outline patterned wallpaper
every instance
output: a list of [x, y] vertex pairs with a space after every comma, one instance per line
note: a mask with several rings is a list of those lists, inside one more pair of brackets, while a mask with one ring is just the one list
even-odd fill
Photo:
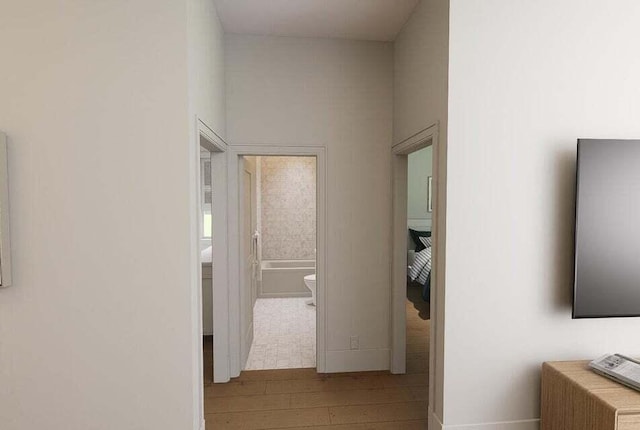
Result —
[[262, 259], [267, 260], [288, 260], [315, 259], [316, 237], [316, 162], [315, 157], [291, 157], [269, 156], [261, 158], [260, 167], [261, 197]]

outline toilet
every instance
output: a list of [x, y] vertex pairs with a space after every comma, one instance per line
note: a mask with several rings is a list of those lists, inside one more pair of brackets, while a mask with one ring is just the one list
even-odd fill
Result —
[[316, 292], [316, 274], [312, 274], [310, 275], [304, 276], [304, 282], [307, 288], [311, 291], [312, 295], [311, 299], [306, 301], [306, 304], [310, 305], [315, 306]]

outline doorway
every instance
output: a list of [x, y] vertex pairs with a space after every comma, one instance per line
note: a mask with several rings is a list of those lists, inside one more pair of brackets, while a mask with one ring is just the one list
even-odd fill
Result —
[[194, 271], [194, 286], [193, 303], [197, 310], [193, 323], [194, 338], [198, 342], [193, 346], [198, 348], [198, 361], [194, 365], [200, 387], [215, 382], [226, 382], [228, 377], [228, 339], [226, 330], [215, 330], [223, 326], [229, 314], [226, 306], [215, 307], [228, 301], [226, 284], [228, 276], [227, 271], [228, 260], [227, 253], [228, 242], [226, 225], [227, 219], [227, 146], [223, 139], [201, 120], [196, 117], [196, 137], [194, 144], [195, 181], [194, 212], [195, 224], [193, 230], [194, 244], [193, 251], [197, 253], [197, 267]]
[[[391, 373], [406, 373], [409, 366], [412, 371], [417, 365], [429, 370], [431, 382], [433, 367], [428, 364], [433, 361], [433, 354], [426, 355], [422, 352], [432, 350], [421, 337], [428, 333], [429, 327], [425, 330], [419, 314], [431, 320], [435, 318], [437, 295], [433, 293], [437, 274], [435, 270], [437, 229], [436, 216], [437, 169], [433, 160], [437, 159], [437, 125], [434, 124], [401, 143], [394, 146], [392, 150], [393, 177], [393, 218], [392, 321]], [[422, 170], [412, 180], [416, 182], [417, 188], [410, 190], [409, 165], [409, 157], [413, 158], [417, 168], [431, 160], [431, 172]], [[411, 328], [407, 322], [407, 313], [413, 314], [417, 312], [416, 318], [412, 318]], [[429, 336], [429, 345], [433, 346], [433, 336]], [[426, 259], [425, 248], [432, 250]], [[431, 148], [431, 154], [427, 154], [424, 148]], [[419, 255], [423, 256], [422, 260], [415, 264]], [[407, 345], [414, 349], [407, 354]], [[416, 195], [413, 202], [409, 200], [412, 194]], [[428, 312], [424, 302], [429, 302]]]
[[246, 316], [251, 319], [243, 324], [249, 332], [243, 334], [243, 345], [248, 345], [249, 349], [243, 370], [310, 368], [316, 367], [316, 206], [316, 156], [244, 156], [240, 159], [242, 188], [241, 211], [241, 250], [243, 306], [251, 310]]
[[[247, 197], [245, 182], [250, 180], [252, 167], [246, 168], [245, 157], [263, 158], [268, 157], [312, 157], [315, 161], [316, 174], [315, 195], [315, 214], [316, 222], [315, 253], [316, 293], [314, 322], [315, 326], [315, 366], [318, 372], [324, 372], [326, 360], [325, 333], [326, 231], [326, 148], [319, 146], [305, 146], [237, 145], [229, 151], [228, 165], [229, 243], [229, 308], [229, 377], [237, 377], [247, 366], [255, 331], [254, 327], [252, 302], [260, 300], [259, 295], [272, 296], [277, 295], [279, 291], [265, 289], [262, 267], [265, 259], [260, 246], [261, 234], [256, 237], [242, 232], [253, 230], [253, 220], [244, 210], [245, 202], [249, 205], [254, 199]], [[288, 298], [308, 300], [310, 291], [305, 287], [303, 274], [298, 285], [298, 296]], [[292, 258], [286, 265], [305, 265]], [[258, 193], [254, 193], [257, 218]], [[288, 267], [289, 272], [295, 271], [300, 268]], [[269, 265], [282, 265], [277, 260]], [[214, 293], [214, 309], [217, 309], [216, 298]], [[307, 349], [304, 355], [309, 358], [309, 353]], [[256, 277], [255, 283], [249, 277]], [[259, 226], [256, 218], [254, 226]], [[286, 366], [283, 361], [279, 366]], [[301, 269], [309, 270], [309, 266]]]
[[[436, 396], [435, 387], [442, 376], [441, 363], [435, 359], [441, 356], [441, 348], [443, 340], [442, 331], [437, 329], [442, 326], [440, 304], [438, 262], [442, 259], [439, 238], [445, 233], [440, 231], [438, 199], [439, 170], [437, 160], [439, 160], [438, 131], [438, 124], [436, 123], [392, 147], [392, 190], [393, 196], [392, 241], [392, 331], [391, 372], [397, 374], [418, 373], [428, 378], [428, 394], [430, 411]], [[429, 312], [428, 345], [423, 344], [408, 350], [408, 346], [416, 340], [408, 337], [407, 311], [407, 289], [409, 261], [409, 253], [411, 245], [408, 212], [408, 185], [409, 155], [427, 147], [432, 147], [432, 169], [431, 180], [427, 179], [430, 190], [424, 198], [431, 204], [431, 226], [422, 230], [431, 230], [431, 268], [428, 286]], [[413, 333], [409, 336], [416, 335], [422, 337], [424, 333]], [[420, 241], [419, 237], [413, 241]]]
[[407, 261], [406, 299], [406, 372], [412, 374], [425, 374], [428, 370], [428, 347], [430, 332], [430, 303], [432, 254], [432, 236], [433, 192], [432, 160], [433, 148], [431, 144], [407, 154]]
[[211, 151], [200, 145], [199, 173], [200, 171], [199, 194], [199, 245], [201, 272], [200, 283], [201, 287], [203, 360], [203, 376], [205, 385], [213, 384], [214, 362], [213, 335], [213, 267], [212, 233], [213, 229], [212, 207], [213, 195], [212, 186]]

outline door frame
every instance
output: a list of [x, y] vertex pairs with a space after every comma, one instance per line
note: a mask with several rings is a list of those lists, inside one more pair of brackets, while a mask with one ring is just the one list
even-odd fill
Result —
[[[323, 374], [326, 370], [326, 324], [327, 236], [327, 173], [327, 148], [323, 146], [269, 145], [257, 145], [230, 145], [227, 158], [228, 172], [228, 252], [229, 258], [228, 307], [229, 323], [228, 328], [230, 373], [232, 378], [239, 376], [243, 366], [241, 355], [241, 330], [242, 312], [248, 311], [241, 308], [240, 275], [241, 266], [240, 243], [240, 211], [239, 156], [316, 156], [316, 241], [317, 245], [316, 264], [316, 371]], [[214, 302], [214, 313], [218, 308]]]
[[[240, 257], [239, 286], [246, 285], [246, 268], [247, 242], [243, 240], [242, 234], [247, 234], [243, 230], [244, 217], [246, 213], [243, 199], [239, 199], [239, 211], [238, 215], [239, 223], [239, 249]], [[247, 340], [250, 346], [253, 342], [254, 323], [252, 311], [248, 324], [243, 324], [245, 315], [241, 314], [241, 334], [240, 351], [241, 363], [246, 363], [249, 355], [250, 349], [245, 347]], [[242, 165], [242, 169], [238, 168], [238, 177], [239, 191], [244, 191], [243, 187], [245, 178], [244, 173], [251, 173], [247, 168], [247, 163], [254, 163], [252, 172], [254, 184], [250, 184], [251, 193], [257, 190], [251, 185], [255, 185], [257, 172], [257, 157], [253, 160], [249, 160], [244, 156], [238, 157], [239, 166]], [[249, 280], [250, 284], [250, 292], [240, 287], [240, 304], [249, 303], [254, 304], [253, 299], [253, 295], [255, 284], [254, 269], [252, 266], [252, 278]], [[255, 231], [253, 228], [253, 213], [250, 214], [251, 231], [249, 234], [252, 248], [254, 243], [253, 235]]]
[[225, 382], [229, 380], [229, 362], [228, 358], [229, 342], [226, 331], [219, 328], [228, 325], [228, 306], [216, 306], [215, 304], [228, 302], [228, 293], [226, 287], [228, 275], [227, 201], [227, 156], [228, 146], [225, 140], [221, 137], [202, 120], [196, 116], [196, 152], [197, 156], [196, 171], [197, 185], [196, 212], [198, 230], [196, 234], [197, 266], [197, 274], [196, 283], [199, 287], [196, 294], [198, 298], [194, 314], [196, 315], [194, 325], [196, 333], [199, 361], [196, 366], [196, 370], [201, 373], [199, 385], [203, 387], [202, 358], [202, 306], [201, 287], [202, 269], [200, 261], [200, 198], [201, 194], [200, 185], [200, 148], [202, 147], [211, 152], [212, 195], [212, 259], [214, 263], [212, 267], [213, 300], [214, 304], [213, 314], [213, 324], [214, 382]]
[[[193, 401], [194, 409], [194, 428], [204, 429], [204, 395], [202, 303], [201, 227], [201, 169], [200, 159], [201, 147], [211, 152], [212, 187], [212, 201], [219, 202], [212, 207], [212, 232], [220, 239], [212, 242], [212, 259], [220, 264], [213, 266], [213, 274], [214, 298], [217, 286], [226, 284], [227, 268], [226, 209], [226, 159], [227, 143], [198, 116], [194, 115], [193, 126], [189, 141], [190, 145], [191, 186], [189, 195], [191, 225], [190, 229], [191, 245], [190, 259], [191, 263], [191, 280], [190, 284], [191, 298], [192, 364]], [[214, 335], [214, 354], [217, 347], [222, 351], [229, 349], [221, 345], [215, 346], [221, 339]], [[224, 360], [214, 359], [216, 368], [225, 366]], [[214, 311], [214, 333], [218, 315]], [[224, 372], [214, 369], [214, 374]]]
[[[408, 234], [407, 229], [408, 175], [408, 155], [414, 152], [429, 146], [433, 147], [432, 167], [433, 199], [436, 203], [432, 216], [432, 225], [433, 245], [430, 302], [431, 334], [435, 332], [434, 328], [437, 320], [437, 297], [435, 293], [438, 275], [435, 264], [438, 257], [437, 241], [438, 229], [437, 221], [438, 199], [438, 171], [437, 167], [438, 135], [438, 124], [436, 123], [392, 147], [392, 250], [392, 260], [391, 283], [392, 287], [391, 314], [391, 373], [398, 374], [406, 374], [406, 306]], [[429, 375], [430, 395], [432, 387], [435, 353], [435, 336], [430, 336]]]

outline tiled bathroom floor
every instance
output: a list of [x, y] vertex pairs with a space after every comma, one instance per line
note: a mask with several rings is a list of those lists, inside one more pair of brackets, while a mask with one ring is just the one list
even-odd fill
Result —
[[316, 308], [305, 303], [308, 298], [272, 298], [270, 299], [257, 299], [254, 311], [254, 338], [245, 370], [281, 369], [292, 368], [316, 368]]

